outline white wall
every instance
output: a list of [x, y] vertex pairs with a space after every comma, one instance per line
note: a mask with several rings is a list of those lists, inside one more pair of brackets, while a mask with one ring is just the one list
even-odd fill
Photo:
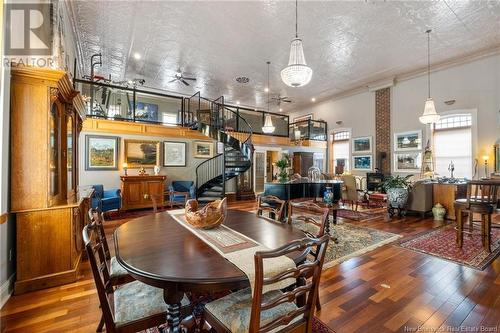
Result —
[[[328, 133], [332, 133], [335, 129], [351, 129], [351, 133], [352, 137], [369, 136], [373, 136], [373, 145], [375, 145], [375, 93], [371, 92], [365, 92], [340, 99], [326, 101], [312, 105], [308, 108], [299, 112], [290, 114], [290, 122], [299, 115], [313, 113], [314, 120], [325, 120], [328, 124]], [[373, 165], [376, 165], [375, 156], [373, 156]], [[356, 174], [363, 174], [367, 172], [354, 172]], [[342, 120], [342, 124], [338, 125], [335, 123]], [[328, 145], [331, 145], [329, 140]]]
[[[431, 94], [435, 101], [438, 113], [461, 109], [477, 109], [477, 148], [475, 152], [476, 158], [487, 153], [493, 161], [493, 145], [500, 137], [500, 55], [495, 55], [464, 64], [434, 72], [431, 77]], [[299, 115], [313, 113], [315, 119], [322, 119], [328, 122], [328, 128], [329, 132], [338, 127], [352, 128], [352, 137], [371, 135], [375, 139], [375, 94], [370, 92], [363, 92], [358, 94], [339, 99], [322, 102], [290, 115], [290, 120]], [[391, 88], [391, 141], [394, 133], [421, 129], [424, 134], [424, 147], [427, 140], [425, 125], [421, 124], [418, 119], [423, 111], [424, 103], [427, 97], [427, 77], [424, 75], [398, 82]], [[456, 100], [455, 104], [448, 106], [443, 101]], [[339, 126], [334, 123], [339, 120], [344, 122]]]
[[[122, 169], [124, 146], [124, 139], [128, 139], [154, 141], [169, 141], [186, 142], [186, 167], [162, 167], [160, 174], [167, 176], [167, 183], [170, 184], [172, 180], [190, 180], [195, 181], [195, 170], [198, 165], [206, 159], [193, 158], [193, 144], [193, 140], [175, 138], [142, 136], [121, 134], [108, 134], [111, 136], [120, 136], [119, 165], [119, 170], [105, 171], [91, 171], [85, 170], [85, 135], [89, 134], [96, 135], [106, 135], [102, 133], [81, 132], [79, 142], [79, 178], [80, 186], [99, 184], [103, 184], [105, 189], [116, 188], [121, 188], [120, 176], [124, 174]], [[128, 175], [136, 175], [140, 169], [128, 169]], [[163, 165], [163, 146], [160, 145], [161, 154], [160, 155], [160, 165]], [[154, 174], [152, 168], [145, 170], [150, 174]]]

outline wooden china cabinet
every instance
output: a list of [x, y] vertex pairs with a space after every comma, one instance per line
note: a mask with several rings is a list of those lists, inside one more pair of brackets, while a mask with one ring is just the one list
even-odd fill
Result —
[[17, 267], [15, 289], [16, 294], [76, 281], [83, 251], [82, 229], [87, 220], [87, 211], [90, 207], [90, 198], [92, 191], [78, 191], [78, 139], [85, 113], [82, 98], [74, 89], [66, 73], [62, 71], [27, 67], [13, 67], [11, 73], [11, 208], [11, 212], [15, 213], [16, 220], [17, 256]]
[[166, 176], [160, 175], [139, 175], [137, 176], [121, 176], [122, 205], [121, 210], [140, 209], [153, 207], [152, 195], [156, 197], [158, 201], [157, 203], [159, 207], [164, 206], [164, 197]]

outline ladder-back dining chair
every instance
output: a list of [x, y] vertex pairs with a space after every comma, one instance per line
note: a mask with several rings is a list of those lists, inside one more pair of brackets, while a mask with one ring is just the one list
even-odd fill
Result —
[[[283, 332], [312, 332], [312, 322], [319, 283], [327, 245], [329, 237], [325, 235], [318, 239], [306, 238], [294, 241], [279, 248], [271, 251], [256, 252], [254, 257], [255, 265], [255, 282], [253, 294], [250, 287], [239, 291], [207, 304], [205, 308], [205, 320], [218, 332], [232, 333]], [[314, 260], [306, 262], [295, 267], [268, 277], [264, 277], [264, 266], [266, 259], [280, 257], [298, 251], [303, 251], [310, 248], [314, 248], [318, 255]], [[264, 287], [290, 278], [296, 278], [298, 283], [285, 291], [274, 290], [263, 293]]]
[[[457, 244], [460, 249], [463, 245], [463, 233], [473, 233], [473, 213], [480, 214], [481, 218], [481, 235], [482, 243], [486, 251], [491, 252], [491, 229], [492, 225], [491, 220], [492, 215], [496, 208], [497, 202], [498, 191], [500, 187], [500, 180], [474, 180], [467, 183], [467, 197], [463, 199], [459, 199], [455, 201], [454, 206], [456, 214], [457, 225], [456, 230], [457, 230], [456, 239]], [[469, 231], [464, 231], [463, 214], [468, 212], [469, 218]]]
[[[321, 207], [316, 203], [312, 201], [303, 201], [295, 202], [290, 199], [288, 210], [288, 222], [291, 224], [293, 220], [304, 221], [306, 228], [303, 232], [310, 238], [319, 238], [326, 234], [329, 236], [329, 208]], [[319, 295], [316, 299], [316, 306], [318, 310], [321, 310], [321, 305]], [[313, 225], [311, 226], [318, 231], [314, 233], [307, 228], [307, 224]], [[313, 248], [310, 253], [315, 259], [318, 255]]]
[[[150, 286], [139, 281], [130, 282], [118, 286], [114, 288], [109, 288], [111, 282], [106, 257], [106, 252], [102, 240], [97, 233], [97, 224], [90, 224], [84, 227], [83, 236], [85, 247], [89, 260], [95, 283], [106, 328], [106, 332], [134, 333], [146, 329], [164, 324], [166, 320], [167, 306], [164, 300], [164, 293], [162, 289]], [[183, 301], [184, 308], [183, 313], [187, 313], [186, 308], [189, 304], [186, 297]]]
[[258, 196], [257, 201], [257, 216], [262, 216], [264, 212], [268, 212], [270, 218], [280, 222], [283, 221], [284, 216], [284, 210], [286, 201], [272, 195], [265, 196]]

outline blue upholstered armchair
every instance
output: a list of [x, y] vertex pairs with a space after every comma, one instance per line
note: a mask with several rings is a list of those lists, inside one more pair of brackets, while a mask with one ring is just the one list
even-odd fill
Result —
[[169, 187], [169, 191], [168, 193], [170, 206], [177, 205], [185, 205], [185, 203], [188, 199], [192, 199], [196, 197], [194, 182], [192, 181], [172, 181], [172, 183]]
[[102, 185], [93, 185], [94, 191], [94, 196], [92, 199], [92, 207], [101, 209], [102, 212], [104, 212], [117, 209], [117, 210], [121, 208], [121, 189], [116, 189], [104, 190]]

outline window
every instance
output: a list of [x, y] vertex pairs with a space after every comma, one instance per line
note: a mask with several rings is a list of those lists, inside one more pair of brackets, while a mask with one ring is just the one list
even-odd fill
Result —
[[350, 152], [349, 142], [350, 142], [350, 131], [339, 131], [333, 133], [333, 165], [335, 174], [340, 174], [344, 172], [349, 170]]
[[458, 115], [453, 115], [442, 117], [440, 121], [434, 125], [434, 139], [435, 171], [439, 177], [450, 176], [449, 167], [452, 161], [454, 165], [454, 177], [461, 178], [472, 178], [473, 174], [472, 151], [472, 116], [469, 114], [462, 114]]

